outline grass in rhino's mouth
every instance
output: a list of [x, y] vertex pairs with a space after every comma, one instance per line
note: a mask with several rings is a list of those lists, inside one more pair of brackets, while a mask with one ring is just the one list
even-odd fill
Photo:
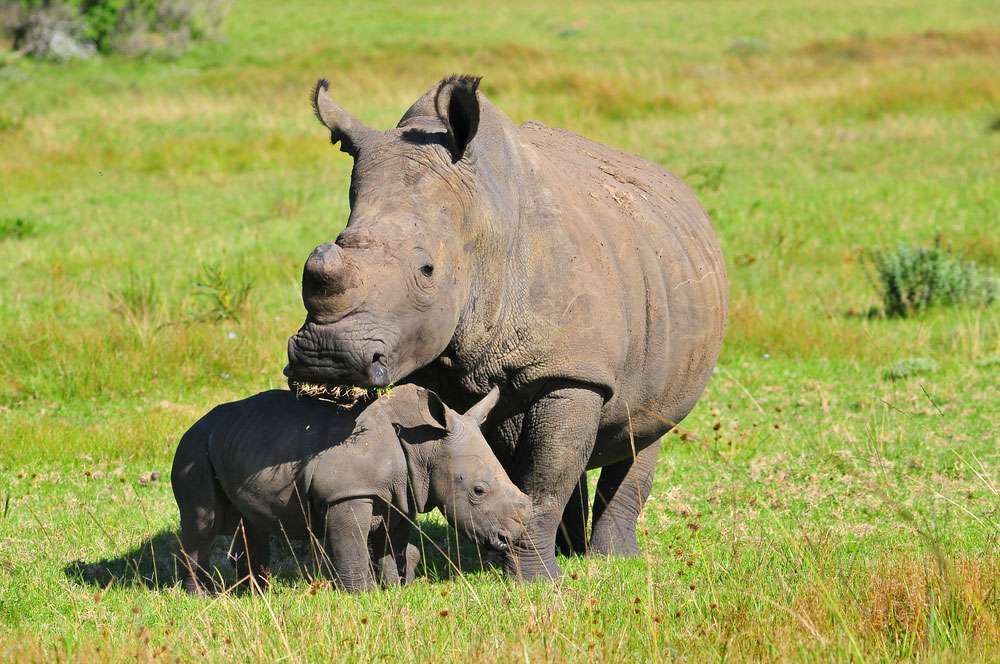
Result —
[[391, 392], [393, 386], [367, 388], [365, 387], [289, 381], [289, 387], [295, 394], [297, 398], [317, 398], [347, 408], [352, 407], [360, 403], [369, 403]]

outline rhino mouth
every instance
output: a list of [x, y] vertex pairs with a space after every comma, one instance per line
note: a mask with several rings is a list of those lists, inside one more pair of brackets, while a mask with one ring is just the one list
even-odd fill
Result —
[[390, 393], [392, 389], [391, 386], [383, 388], [371, 388], [348, 385], [338, 385], [297, 381], [287, 377], [287, 365], [285, 371], [289, 389], [299, 399], [312, 398], [331, 403], [340, 407], [350, 409], [360, 405], [365, 406]]
[[511, 538], [506, 532], [496, 532], [489, 537], [486, 542], [489, 547], [497, 551], [505, 553], [509, 551], [511, 547]]
[[284, 373], [289, 380], [298, 383], [332, 386], [354, 386], [366, 388], [384, 388], [392, 383], [392, 375], [384, 341], [376, 338], [367, 338], [357, 341], [342, 339], [316, 323], [308, 322], [288, 341], [288, 363]]

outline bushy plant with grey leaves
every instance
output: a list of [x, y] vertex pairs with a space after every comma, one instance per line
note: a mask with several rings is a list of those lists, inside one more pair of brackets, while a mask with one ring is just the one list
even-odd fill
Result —
[[951, 255], [937, 241], [933, 247], [924, 247], [901, 243], [892, 250], [869, 250], [863, 255], [869, 274], [881, 295], [883, 306], [881, 313], [889, 317], [908, 317], [935, 306], [951, 306], [961, 304], [988, 305], [995, 301], [1000, 291], [1000, 279], [988, 269], [977, 264]]

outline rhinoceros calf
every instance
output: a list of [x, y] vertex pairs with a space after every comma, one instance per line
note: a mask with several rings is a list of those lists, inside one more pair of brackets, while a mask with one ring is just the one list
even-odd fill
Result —
[[314, 537], [324, 543], [327, 567], [338, 586], [351, 591], [370, 589], [377, 579], [385, 585], [410, 581], [419, 556], [407, 537], [417, 514], [438, 507], [456, 528], [480, 543], [501, 551], [522, 534], [530, 508], [529, 499], [513, 485], [478, 429], [495, 404], [499, 393], [496, 389], [462, 415], [446, 407], [431, 391], [407, 384], [367, 405], [346, 409], [312, 398], [297, 399], [290, 391], [275, 390], [214, 408], [182, 437], [175, 456], [171, 479], [181, 518], [181, 544], [185, 557], [184, 588], [194, 594], [214, 588], [207, 567], [210, 543], [219, 534], [234, 535], [232, 554], [239, 577], [260, 585], [266, 583], [270, 534], [280, 532], [292, 538]]
[[436, 390], [451, 405], [470, 404], [498, 384], [504, 396], [482, 430], [517, 485], [532, 498], [533, 511], [528, 530], [507, 555], [506, 567], [524, 578], [557, 576], [556, 541], [565, 552], [584, 552], [588, 505], [582, 472], [602, 467], [594, 504], [590, 552], [631, 556], [637, 552], [636, 521], [650, 490], [661, 436], [689, 413], [704, 389], [720, 351], [727, 305], [725, 265], [708, 217], [689, 187], [656, 165], [568, 132], [531, 122], [516, 126], [478, 91], [478, 78], [451, 77], [434, 86], [405, 113], [395, 130], [371, 130], [331, 101], [326, 80], [316, 86], [313, 98], [316, 115], [355, 162], [349, 188], [350, 218], [335, 243], [319, 245], [304, 265], [302, 293], [308, 316], [288, 345], [288, 377], [297, 381], [372, 386], [408, 380]]

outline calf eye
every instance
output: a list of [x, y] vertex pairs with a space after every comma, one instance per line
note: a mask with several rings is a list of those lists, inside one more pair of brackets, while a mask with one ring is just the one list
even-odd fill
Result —
[[482, 497], [486, 495], [487, 491], [486, 487], [482, 485], [475, 485], [473, 488], [474, 495], [478, 497]]
[[422, 274], [427, 277], [432, 277], [434, 270], [434, 266], [430, 264], [424, 264], [420, 269]]

